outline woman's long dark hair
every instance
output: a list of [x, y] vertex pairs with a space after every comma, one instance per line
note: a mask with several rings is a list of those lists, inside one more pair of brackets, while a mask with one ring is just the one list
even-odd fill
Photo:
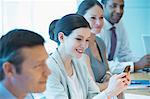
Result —
[[87, 10], [88, 10], [94, 6], [97, 5], [101, 8], [103, 9], [103, 7], [100, 3], [99, 1], [95, 0], [86, 0], [82, 1], [78, 8], [77, 14], [84, 16], [86, 14]]
[[85, 27], [90, 28], [90, 25], [89, 24], [84, 17], [78, 14], [70, 14], [66, 15], [59, 20], [56, 24], [54, 31], [54, 36], [55, 42], [56, 40], [59, 46], [60, 43], [58, 39], [58, 34], [61, 32], [63, 32], [65, 36], [69, 36], [72, 32], [72, 31], [76, 29]]

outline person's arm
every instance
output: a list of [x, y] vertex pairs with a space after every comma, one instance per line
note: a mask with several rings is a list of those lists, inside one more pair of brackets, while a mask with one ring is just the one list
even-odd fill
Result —
[[121, 46], [118, 54], [118, 58], [120, 62], [124, 62], [129, 61], [131, 65], [132, 63], [134, 67], [133, 66], [134, 69], [132, 70], [137, 70], [142, 69], [146, 67], [150, 66], [150, 55], [146, 55], [141, 58], [135, 56], [132, 52], [129, 47], [129, 43], [127, 38], [125, 34], [124, 39], [121, 44], [123, 46]]
[[134, 72], [134, 66], [133, 62], [124, 62], [112, 61], [107, 62], [109, 63], [109, 67], [112, 74], [115, 74], [122, 73], [126, 66], [130, 65], [131, 67], [131, 72]]
[[98, 85], [101, 92], [105, 90], [108, 86], [108, 82], [109, 84], [108, 80], [107, 82], [100, 83], [96, 82], [97, 86]]
[[150, 55], [146, 55], [144, 56], [139, 60], [135, 62], [125, 62], [111, 61], [107, 62], [109, 63], [109, 66], [111, 73], [115, 74], [116, 73], [122, 73], [126, 66], [130, 65], [131, 67], [131, 72], [135, 72], [134, 71], [148, 67], [150, 67]]
[[146, 67], [150, 66], [150, 55], [146, 55], [141, 58], [138, 57], [134, 55], [130, 48], [128, 37], [126, 32], [122, 23], [120, 21], [119, 28], [120, 28], [119, 32], [118, 36], [119, 34], [119, 42], [120, 44], [117, 55], [119, 62], [128, 62], [126, 61], [130, 62], [134, 62], [131, 64], [135, 64], [132, 66], [134, 66], [134, 70], [137, 70], [142, 69]]
[[150, 67], [150, 54], [148, 55], [143, 56], [140, 60], [139, 60], [135, 62], [134, 61], [134, 66], [135, 70], [142, 69], [148, 67]]

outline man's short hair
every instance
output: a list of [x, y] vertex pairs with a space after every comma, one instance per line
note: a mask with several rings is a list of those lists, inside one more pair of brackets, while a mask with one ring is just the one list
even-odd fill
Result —
[[0, 38], [0, 80], [3, 80], [5, 75], [4, 76], [3, 68], [2, 70], [3, 63], [8, 62], [12, 63], [15, 67], [16, 68], [16, 72], [19, 73], [21, 72], [21, 66], [20, 66], [21, 64], [24, 60], [24, 58], [21, 52], [21, 49], [25, 47], [33, 47], [37, 45], [44, 45], [44, 41], [43, 37], [36, 33], [32, 31], [21, 29], [15, 29], [8, 32], [8, 33]]

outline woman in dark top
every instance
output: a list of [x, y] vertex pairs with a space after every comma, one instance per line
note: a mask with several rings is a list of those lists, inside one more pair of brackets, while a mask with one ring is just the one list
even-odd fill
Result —
[[110, 77], [110, 73], [106, 72], [109, 71], [108, 64], [106, 56], [106, 48], [104, 43], [103, 40], [98, 37], [96, 37], [96, 34], [100, 33], [101, 29], [102, 28], [104, 23], [103, 18], [103, 8], [101, 4], [98, 1], [94, 0], [85, 0], [79, 5], [77, 13], [83, 16], [89, 23], [91, 28], [91, 32], [92, 32], [91, 38], [88, 49], [86, 51], [87, 54], [90, 58], [91, 66], [94, 76], [95, 81], [96, 81], [100, 88], [100, 90], [103, 90], [107, 88], [109, 79]]

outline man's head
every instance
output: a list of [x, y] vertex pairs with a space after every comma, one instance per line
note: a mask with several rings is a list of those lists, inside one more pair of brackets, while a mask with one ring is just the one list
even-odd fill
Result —
[[119, 22], [123, 14], [124, 10], [124, 0], [102, 0], [101, 2], [103, 3], [104, 11], [104, 15], [105, 19], [111, 23], [113, 25]]
[[48, 55], [44, 47], [44, 39], [39, 35], [38, 34], [28, 30], [18, 29], [16, 29], [9, 32], [5, 35], [1, 37], [0, 42], [0, 81], [7, 82], [5, 83], [10, 84], [18, 90], [25, 93], [32, 92], [41, 92], [45, 90], [45, 85], [47, 78], [50, 73], [50, 72], [45, 62], [48, 56]]

